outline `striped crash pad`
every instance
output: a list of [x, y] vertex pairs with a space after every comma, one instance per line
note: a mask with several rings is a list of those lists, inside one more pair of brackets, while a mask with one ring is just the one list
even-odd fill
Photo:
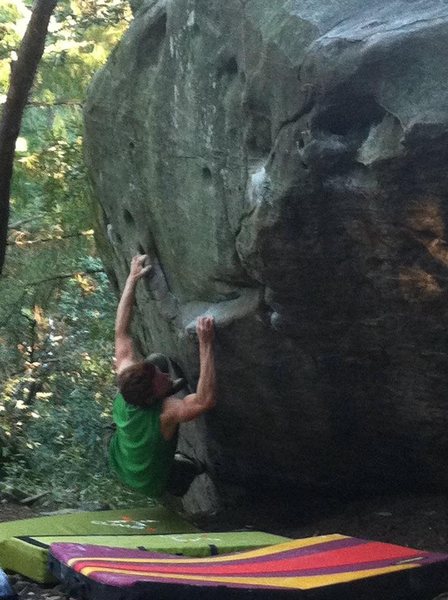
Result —
[[[28, 519], [0, 523], [0, 564], [3, 569], [14, 571], [42, 583], [54, 581], [47, 569], [47, 551], [43, 554], [32, 540], [41, 536], [64, 536], [68, 542], [71, 536], [94, 536], [96, 540], [101, 536], [114, 536], [118, 534], [123, 537], [173, 533], [196, 533], [198, 529], [162, 505], [155, 504], [142, 508], [113, 510], [109, 511], [81, 512]], [[146, 544], [137, 544], [134, 548]]]
[[11, 586], [5, 573], [0, 569], [0, 600], [15, 600], [17, 597], [13, 591]]
[[430, 600], [437, 594], [448, 590], [448, 556], [335, 534], [291, 541], [261, 549], [209, 558], [188, 559], [166, 554], [66, 543], [52, 544], [50, 554], [50, 570], [67, 585], [70, 592], [78, 598], [92, 600], [195, 599], [262, 598], [266, 599], [307, 598], [326, 600], [412, 600]]

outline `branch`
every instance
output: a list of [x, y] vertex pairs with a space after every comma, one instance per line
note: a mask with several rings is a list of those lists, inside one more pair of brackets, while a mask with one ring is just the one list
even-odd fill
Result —
[[35, 348], [37, 336], [37, 322], [35, 318], [31, 319], [28, 319], [30, 327], [30, 341], [27, 347], [31, 348], [28, 352], [28, 356], [29, 356], [28, 360], [29, 364], [34, 362], [34, 358]]
[[85, 275], [99, 273], [105, 273], [105, 269], [99, 268], [97, 269], [88, 269], [84, 271], [77, 271], [72, 273], [66, 274], [62, 274], [54, 276], [40, 280], [26, 283], [24, 287], [36, 286], [47, 282], [60, 280], [73, 278], [78, 275]]
[[76, 238], [85, 237], [90, 237], [94, 235], [92, 229], [87, 231], [64, 235], [45, 238], [38, 239], [34, 240], [22, 240], [8, 241], [6, 245], [9, 246], [28, 246], [40, 243], [44, 243]]
[[[71, 106], [82, 107], [85, 105], [79, 100], [60, 99], [52, 101], [28, 101], [26, 104], [26, 108], [30, 107], [43, 108], [50, 108], [54, 106]], [[0, 102], [0, 106], [4, 105], [4, 102]]]
[[[20, 370], [16, 371], [3, 373], [3, 381], [5, 381], [10, 378], [21, 376], [25, 374], [29, 369], [29, 367], [25, 365]], [[52, 358], [50, 359], [46, 359], [41, 361], [42, 365], [59, 363], [63, 362], [64, 358]]]
[[10, 225], [8, 225], [8, 229], [17, 229], [23, 225], [36, 220], [42, 219], [45, 215], [42, 214], [27, 218]]
[[38, 101], [31, 101], [27, 103], [27, 107], [48, 108], [55, 106], [74, 106], [83, 107], [83, 103], [81, 101], [71, 100], [65, 100], [61, 99], [50, 102]]
[[12, 64], [8, 94], [4, 105], [2, 119], [0, 127], [0, 276], [2, 272], [5, 259], [10, 203], [10, 191], [13, 168], [15, 145], [20, 129], [23, 114], [39, 63], [43, 53], [50, 18], [58, 0], [36, 0], [30, 20], [18, 51], [17, 61]]

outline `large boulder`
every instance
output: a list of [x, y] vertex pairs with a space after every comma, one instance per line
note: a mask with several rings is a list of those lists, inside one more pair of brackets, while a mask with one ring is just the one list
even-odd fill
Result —
[[155, 259], [155, 276], [139, 285], [135, 334], [143, 353], [158, 350], [177, 360], [193, 386], [198, 376], [197, 347], [192, 331], [197, 314], [215, 314], [217, 328], [218, 403], [202, 422], [184, 427], [181, 443], [207, 462], [215, 488], [206, 476], [189, 493], [188, 507], [210, 511], [222, 498], [269, 489], [382, 490], [407, 486], [447, 487], [448, 415], [448, 251], [446, 240], [448, 205], [448, 6], [445, 0], [161, 0], [136, 2], [135, 20], [103, 70], [95, 77], [85, 109], [86, 154], [97, 200], [100, 248], [119, 289], [123, 286], [132, 253], [149, 252]]

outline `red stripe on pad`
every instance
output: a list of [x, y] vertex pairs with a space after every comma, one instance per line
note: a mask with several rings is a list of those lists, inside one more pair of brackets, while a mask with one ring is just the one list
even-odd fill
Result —
[[351, 565], [355, 566], [364, 563], [369, 563], [388, 560], [392, 562], [415, 559], [419, 557], [424, 557], [428, 553], [378, 542], [367, 542], [358, 546], [329, 551], [324, 551], [307, 556], [295, 556], [293, 549], [287, 557], [280, 560], [269, 554], [265, 556], [263, 562], [252, 562], [249, 558], [234, 565], [230, 561], [220, 562], [214, 562], [198, 564], [192, 559], [186, 564], [185, 559], [178, 559], [183, 564], [179, 565], [174, 561], [169, 564], [152, 563], [150, 559], [144, 564], [123, 561], [115, 561], [81, 559], [72, 566], [78, 572], [86, 568], [93, 568], [97, 570], [114, 568], [120, 570], [130, 570], [142, 573], [146, 571], [161, 573], [204, 575], [211, 577], [218, 575], [261, 575], [265, 576], [270, 573], [289, 572], [293, 571], [299, 575], [300, 570], [317, 569], [322, 569], [341, 566], [345, 566], [349, 572]]

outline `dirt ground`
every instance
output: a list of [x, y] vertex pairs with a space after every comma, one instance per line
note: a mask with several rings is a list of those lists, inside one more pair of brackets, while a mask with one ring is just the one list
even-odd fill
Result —
[[[243, 528], [261, 530], [296, 538], [331, 533], [341, 533], [358, 537], [404, 545], [427, 550], [448, 552], [448, 497], [440, 495], [406, 495], [395, 497], [386, 496], [348, 501], [330, 499], [286, 499], [282, 502], [268, 503], [251, 511], [250, 506], [228, 514], [216, 521], [198, 523], [209, 531], [226, 529], [230, 530]], [[60, 600], [66, 598], [60, 586], [42, 586], [10, 573], [10, 580], [20, 599], [35, 600]], [[22, 506], [4, 502], [0, 507], [0, 522], [32, 517], [39, 515], [38, 511]]]

